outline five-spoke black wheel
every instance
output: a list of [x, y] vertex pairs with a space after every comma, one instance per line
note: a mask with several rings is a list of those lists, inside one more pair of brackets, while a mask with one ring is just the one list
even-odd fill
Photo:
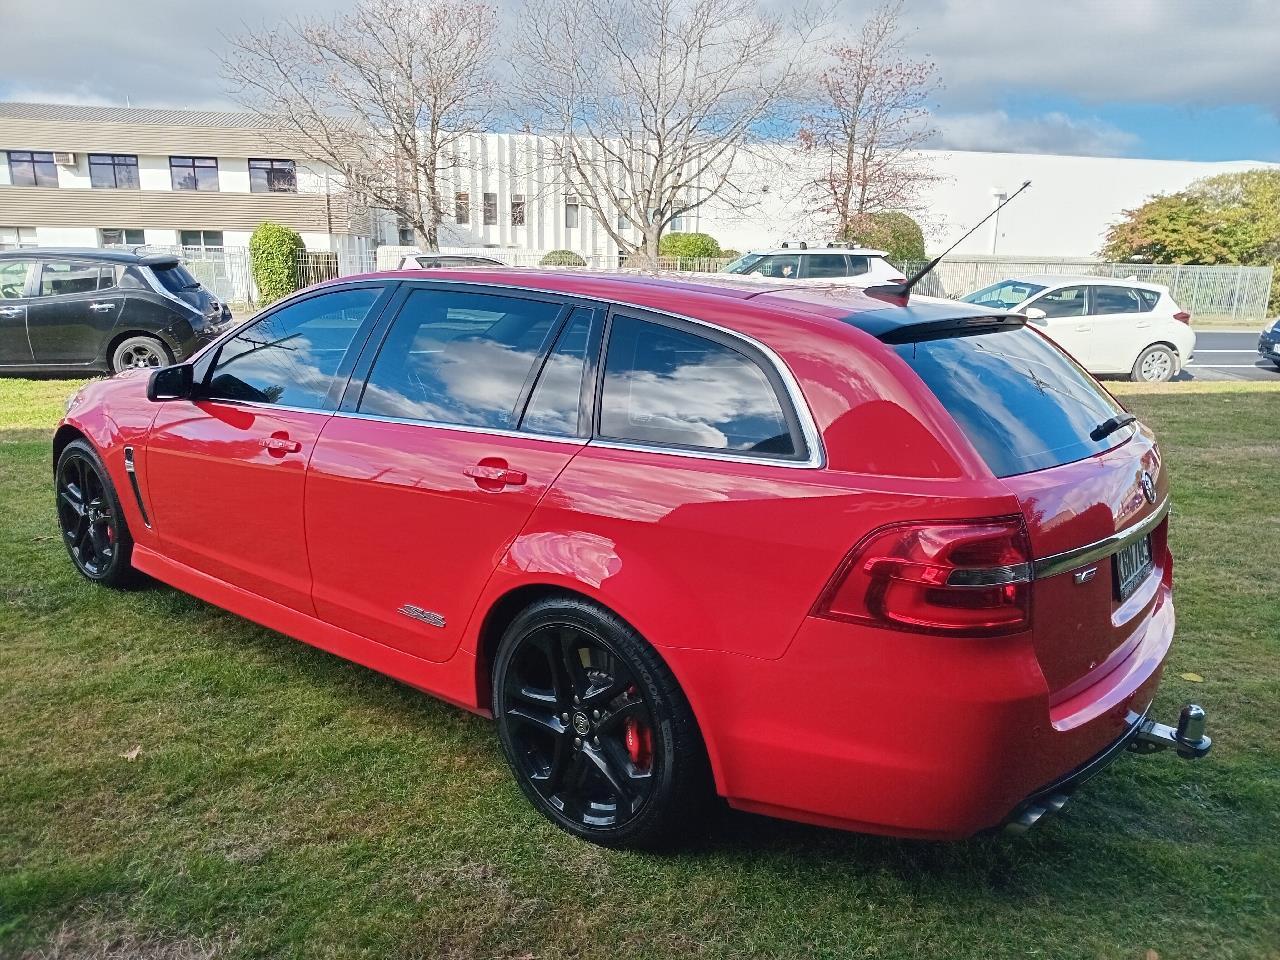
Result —
[[76, 440], [67, 445], [59, 457], [56, 469], [57, 514], [63, 541], [77, 569], [90, 580], [112, 586], [122, 585], [131, 577], [130, 559], [132, 543], [114, 488], [106, 471], [93, 448], [84, 440]]
[[516, 617], [502, 638], [494, 670], [493, 703], [504, 753], [524, 792], [545, 815], [574, 834], [610, 846], [654, 846], [696, 821], [708, 792], [705, 752], [689, 707], [668, 669], [654, 651], [626, 624], [608, 610], [579, 599], [566, 597], [541, 600]]

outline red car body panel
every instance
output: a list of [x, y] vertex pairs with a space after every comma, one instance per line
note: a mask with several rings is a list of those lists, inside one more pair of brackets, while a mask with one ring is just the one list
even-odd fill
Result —
[[[145, 400], [145, 377], [125, 376], [85, 387], [59, 430], [81, 432], [102, 452], [136, 541], [134, 566], [180, 589], [477, 712], [487, 713], [492, 614], [517, 591], [558, 587], [595, 599], [626, 619], [659, 650], [688, 696], [705, 739], [719, 793], [743, 809], [858, 830], [927, 837], [960, 837], [999, 824], [1021, 800], [1100, 753], [1150, 704], [1174, 630], [1165, 520], [1152, 535], [1157, 571], [1123, 604], [1113, 600], [1109, 574], [1081, 586], [1068, 572], [1033, 582], [1032, 629], [1006, 636], [967, 640], [844, 622], [815, 615], [815, 604], [850, 550], [869, 531], [895, 522], [969, 520], [1022, 514], [1034, 557], [1046, 557], [1107, 538], [1157, 510], [1139, 485], [1144, 471], [1155, 479], [1160, 505], [1168, 484], [1154, 440], [1144, 429], [1106, 453], [1058, 467], [998, 480], [930, 389], [890, 347], [838, 318], [885, 306], [846, 289], [779, 291], [509, 270], [451, 272], [450, 281], [533, 288], [693, 317], [767, 346], [794, 380], [821, 439], [824, 462], [818, 469], [629, 449], [583, 439], [559, 440], [334, 414]], [[432, 626], [396, 612], [425, 582], [444, 623]], [[129, 491], [122, 449], [132, 445], [150, 526]], [[477, 464], [523, 474], [523, 483], [500, 483], [466, 472]]]

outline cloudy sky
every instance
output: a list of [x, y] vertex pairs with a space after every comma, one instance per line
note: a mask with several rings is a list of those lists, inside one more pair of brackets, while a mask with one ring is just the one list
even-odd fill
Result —
[[[913, 53], [936, 60], [944, 87], [936, 95], [937, 145], [955, 148], [1209, 160], [1244, 159], [1280, 161], [1280, 4], [1273, 0], [905, 0]], [[350, 0], [222, 0], [212, 3], [174, 3], [169, 0], [131, 0], [106, 17], [102, 0], [48, 0], [44, 3], [1, 0], [6, 46], [0, 74], [0, 99], [214, 108], [231, 106], [218, 77], [218, 54], [223, 36], [304, 12], [322, 13], [348, 7]], [[855, 24], [872, 3], [842, 0], [840, 19]]]

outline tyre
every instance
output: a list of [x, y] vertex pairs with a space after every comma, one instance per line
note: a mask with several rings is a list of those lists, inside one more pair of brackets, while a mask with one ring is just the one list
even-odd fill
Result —
[[1135, 382], [1143, 382], [1156, 383], [1169, 381], [1178, 371], [1178, 363], [1176, 355], [1172, 349], [1163, 345], [1157, 344], [1149, 347], [1139, 356], [1132, 369], [1130, 379]]
[[610, 847], [655, 848], [675, 843], [704, 818], [713, 794], [705, 748], [690, 706], [669, 670], [656, 653], [629, 625], [603, 607], [582, 599], [555, 596], [535, 603], [520, 613], [504, 632], [495, 661], [492, 695], [502, 751], [524, 794], [546, 817], [570, 833], [597, 844]]
[[145, 335], [135, 335], [127, 338], [119, 343], [114, 350], [111, 357], [112, 373], [119, 373], [127, 369], [142, 368], [155, 368], [171, 365], [175, 360], [165, 344], [156, 337]]
[[90, 581], [111, 587], [124, 587], [134, 580], [134, 572], [130, 564], [133, 542], [126, 524], [117, 494], [106, 470], [93, 447], [84, 440], [75, 440], [68, 444], [59, 457], [55, 474], [58, 519], [63, 542], [77, 570]]

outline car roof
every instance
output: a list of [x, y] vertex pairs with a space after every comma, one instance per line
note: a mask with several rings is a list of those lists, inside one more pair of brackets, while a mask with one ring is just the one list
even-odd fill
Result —
[[[326, 285], [380, 278], [398, 281], [412, 278], [445, 284], [469, 283], [587, 297], [697, 319], [704, 313], [714, 314], [716, 324], [753, 338], [776, 339], [778, 313], [821, 323], [849, 325], [886, 341], [902, 337], [909, 328], [985, 319], [997, 319], [1020, 325], [1025, 317], [955, 301], [915, 298], [905, 307], [868, 295], [863, 289], [843, 284], [804, 284], [702, 274], [691, 280], [688, 275], [668, 271], [556, 269], [518, 267], [495, 269], [477, 267], [451, 269], [446, 277], [436, 270], [385, 271], [327, 281]], [[735, 303], [749, 303], [762, 312], [725, 308]]]
[[1121, 286], [1128, 286], [1160, 292], [1168, 292], [1168, 288], [1164, 285], [1127, 278], [1080, 274], [1028, 274], [1004, 278], [1001, 282], [1009, 281], [1031, 283], [1048, 287], [1072, 284]]
[[765, 255], [798, 254], [803, 255], [828, 253], [837, 254], [850, 254], [883, 257], [887, 257], [887, 252], [882, 250], [850, 246], [818, 246], [800, 247], [792, 245], [785, 248], [780, 247], [766, 250], [752, 250], [752, 254]]
[[145, 263], [155, 265], [172, 261], [175, 265], [180, 259], [174, 254], [151, 254], [134, 250], [118, 249], [63, 247], [41, 247], [4, 251], [0, 251], [0, 259], [39, 259], [72, 257], [78, 259], [91, 259], [114, 263], [131, 264]]

